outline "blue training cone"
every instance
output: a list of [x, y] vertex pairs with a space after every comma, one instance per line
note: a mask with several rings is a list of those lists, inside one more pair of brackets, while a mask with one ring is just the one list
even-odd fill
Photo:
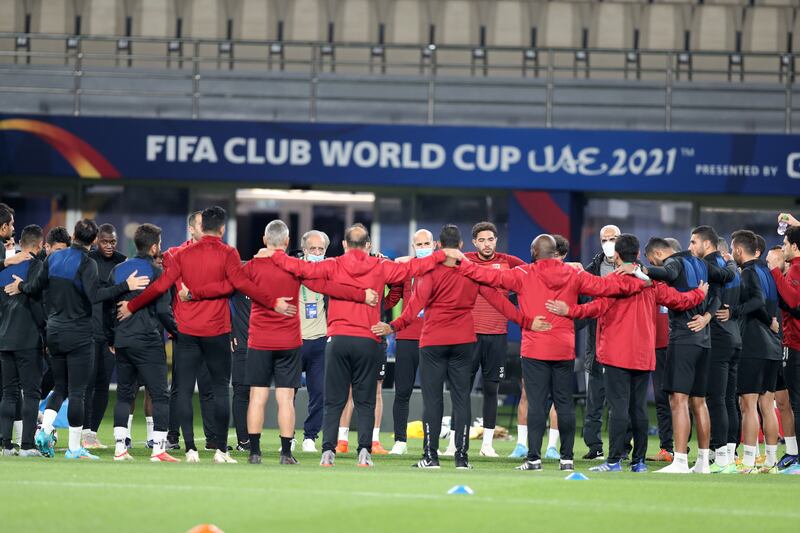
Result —
[[588, 480], [589, 478], [583, 474], [579, 472], [574, 472], [565, 477], [565, 480]]
[[448, 494], [453, 495], [473, 495], [474, 491], [469, 487], [465, 485], [458, 485], [451, 488], [448, 492]]

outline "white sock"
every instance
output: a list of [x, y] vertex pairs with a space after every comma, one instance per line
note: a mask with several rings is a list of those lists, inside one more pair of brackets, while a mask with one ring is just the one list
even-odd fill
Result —
[[727, 443], [727, 446], [729, 461], [732, 462], [735, 460], [737, 443]]
[[798, 448], [797, 437], [793, 436], [789, 437], [785, 437], [786, 453], [790, 455], [798, 455]]
[[560, 464], [573, 464], [573, 460], [569, 460], [561, 459], [560, 462]]
[[154, 440], [155, 442], [154, 431], [154, 421], [153, 416], [145, 417], [146, 423], [147, 441]]
[[127, 427], [114, 427], [115, 449], [115, 455], [119, 456], [126, 452], [127, 448], [125, 442], [128, 432]]
[[348, 440], [349, 432], [349, 428], [345, 427], [339, 427], [338, 438], [338, 440], [342, 441], [346, 441]]
[[78, 451], [81, 447], [81, 438], [83, 426], [74, 427], [70, 426], [69, 429], [69, 438], [68, 442], [69, 450], [74, 451]]
[[697, 463], [699, 463], [702, 468], [707, 468], [709, 465], [709, 449], [698, 449]]
[[528, 429], [527, 425], [518, 425], [518, 434], [517, 443], [527, 447], [528, 443], [527, 438], [528, 440]]
[[91, 429], [85, 428], [82, 431], [82, 437], [84, 437], [84, 438], [90, 435], [91, 433]]
[[131, 433], [132, 424], [133, 420], [133, 415], [129, 415], [128, 417], [127, 432], [127, 438], [132, 440]]
[[673, 462], [680, 465], [688, 467], [688, 454], [686, 453], [674, 453], [673, 458], [674, 456]]
[[46, 432], [44, 433], [50, 434], [54, 429], [54, 423], [58, 413], [54, 410], [50, 409], [46, 409], [44, 412], [42, 422], [42, 429]]
[[757, 446], [752, 446], [744, 445], [743, 465], [747, 467], [753, 467], [755, 464], [755, 460], [757, 452]]
[[560, 434], [558, 429], [550, 429], [548, 433], [548, 439], [547, 448], [556, 448], [559, 438]]
[[494, 432], [494, 428], [484, 428], [482, 444], [482, 447], [492, 447], [493, 441]]
[[380, 428], [373, 428], [372, 438], [372, 442], [379, 442], [380, 438], [379, 439]]
[[730, 461], [728, 455], [728, 449], [727, 445], [719, 448], [715, 450], [715, 464], [719, 467], [724, 467], [728, 465]]
[[772, 445], [766, 444], [765, 447], [766, 453], [766, 457], [765, 466], [770, 467], [774, 466], [777, 462], [777, 451], [778, 445]]
[[167, 432], [163, 431], [153, 431], [152, 433], [153, 447], [152, 456], [156, 456], [161, 454], [165, 452], [165, 447], [167, 435]]
[[22, 434], [23, 424], [22, 420], [17, 420], [13, 422], [13, 432], [15, 436], [14, 441], [17, 445], [21, 446], [21, 442]]

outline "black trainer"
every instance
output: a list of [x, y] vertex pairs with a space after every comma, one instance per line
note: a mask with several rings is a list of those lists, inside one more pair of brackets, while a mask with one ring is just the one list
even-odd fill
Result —
[[292, 455], [291, 454], [287, 455], [281, 454], [279, 463], [282, 465], [294, 465], [299, 464], [299, 463], [296, 458]]
[[605, 460], [602, 450], [588, 450], [590, 451], [581, 458], [587, 460], [594, 460], [601, 461]]
[[560, 470], [563, 471], [574, 471], [574, 465], [572, 461], [571, 461], [567, 463], [563, 462], [560, 462]]
[[438, 457], [434, 458], [429, 455], [424, 455], [414, 466], [415, 468], [432, 469], [439, 469], [440, 465]]
[[468, 461], [468, 457], [466, 453], [456, 452], [454, 457], [455, 461], [455, 468], [461, 470], [467, 470], [472, 468]]
[[236, 447], [236, 451], [241, 452], [249, 452], [250, 450], [250, 444], [249, 440], [244, 442], [239, 442]]
[[251, 464], [261, 464], [262, 462], [262, 458], [260, 454], [250, 454], [248, 458], [248, 463]]
[[523, 464], [515, 468], [516, 470], [525, 471], [541, 471], [542, 467], [541, 460], [534, 461], [526, 460]]

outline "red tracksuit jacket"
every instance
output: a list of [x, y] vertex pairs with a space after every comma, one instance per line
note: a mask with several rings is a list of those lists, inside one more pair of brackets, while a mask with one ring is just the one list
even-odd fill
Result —
[[[413, 294], [416, 289], [416, 277], [406, 281], [401, 285], [393, 285], [390, 290], [384, 301], [384, 309], [387, 310], [391, 309], [403, 298], [403, 311], [408, 306]], [[421, 335], [423, 323], [423, 318], [419, 316], [415, 315], [409, 324], [401, 330], [397, 331], [396, 336], [396, 340], [408, 340], [419, 341]]]
[[463, 276], [454, 268], [438, 265], [431, 272], [416, 279], [415, 293], [404, 307], [402, 315], [391, 324], [399, 333], [416, 319], [420, 312], [424, 311], [422, 328], [419, 344], [420, 348], [428, 346], [442, 346], [476, 342], [473, 309], [480, 294], [492, 305], [497, 307], [504, 321], [511, 320], [522, 321], [522, 317], [516, 308], [501, 291], [481, 285]]
[[705, 294], [697, 288], [684, 294], [661, 282], [654, 282], [651, 286], [643, 288], [640, 292], [625, 298], [598, 298], [585, 304], [570, 306], [568, 317], [575, 319], [598, 318], [596, 353], [597, 361], [603, 364], [630, 370], [655, 371], [656, 325], [651, 314], [653, 309], [657, 304], [678, 311], [684, 311], [694, 308], [704, 300]]
[[423, 259], [413, 259], [405, 263], [399, 263], [369, 255], [362, 250], [355, 249], [347, 251], [343, 256], [327, 259], [316, 264], [289, 257], [282, 253], [276, 253], [272, 256], [278, 266], [297, 276], [307, 279], [328, 279], [344, 285], [362, 288], [370, 288], [379, 293], [381, 299], [374, 308], [364, 303], [359, 303], [331, 298], [328, 311], [328, 336], [344, 336], [367, 337], [379, 343], [382, 339], [372, 333], [371, 327], [380, 321], [383, 294], [386, 285], [398, 284], [412, 277], [417, 277], [433, 269], [435, 265], [445, 260], [445, 254], [440, 250]]
[[[259, 289], [243, 272], [238, 250], [223, 243], [219, 237], [206, 235], [198, 242], [181, 249], [174, 255], [169, 267], [159, 279], [152, 283], [138, 296], [129, 303], [129, 311], [135, 312], [144, 307], [168, 290], [179, 278], [191, 291], [204, 286], [226, 280], [235, 288], [257, 302], [267, 307], [274, 307], [276, 301], [274, 297], [270, 297], [266, 288]], [[205, 300], [194, 300], [185, 303], [185, 312], [182, 323], [178, 322], [178, 332], [189, 335], [207, 337], [225, 334], [231, 332], [230, 313], [227, 297]]]
[[[571, 305], [577, 304], [579, 295], [596, 296], [626, 296], [639, 292], [645, 283], [632, 276], [615, 275], [602, 278], [574, 268], [556, 259], [545, 259], [507, 271], [480, 267], [469, 261], [463, 261], [459, 270], [467, 276], [480, 283], [503, 288], [517, 293], [521, 313], [525, 316], [521, 349], [522, 357], [548, 361], [574, 360], [575, 356], [575, 338], [573, 319], [550, 314], [545, 307], [546, 300], [561, 300]], [[537, 316], [544, 316], [552, 325], [552, 329], [545, 332], [535, 332], [529, 329], [532, 319]]]
[[[778, 268], [770, 270], [777, 287], [780, 296], [789, 307], [796, 308], [800, 305], [800, 257], [796, 257], [791, 261], [789, 269], [784, 277]], [[791, 349], [800, 351], [800, 320], [795, 318], [785, 311], [782, 311], [783, 335], [783, 345]]]
[[[473, 315], [476, 334], [507, 334], [508, 319], [491, 304], [486, 298], [479, 294], [473, 309]], [[476, 252], [469, 252], [464, 255], [477, 265], [483, 267], [504, 270], [509, 270], [525, 264], [522, 260], [512, 255], [497, 252], [491, 260], [485, 260]], [[499, 289], [504, 297], [508, 297], [508, 290]]]

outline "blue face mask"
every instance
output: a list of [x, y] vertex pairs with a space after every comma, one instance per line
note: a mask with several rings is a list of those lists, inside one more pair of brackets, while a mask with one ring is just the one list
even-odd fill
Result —
[[306, 258], [307, 261], [312, 262], [320, 262], [324, 260], [326, 256], [322, 255], [316, 255], [306, 254], [305, 258]]
[[417, 258], [422, 258], [430, 256], [433, 252], [433, 248], [426, 248], [424, 249], [418, 249], [414, 252]]

